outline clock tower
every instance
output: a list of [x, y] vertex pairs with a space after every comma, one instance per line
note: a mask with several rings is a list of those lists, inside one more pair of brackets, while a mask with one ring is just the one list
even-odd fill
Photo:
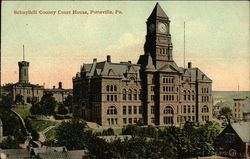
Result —
[[151, 57], [154, 65], [156, 69], [158, 69], [164, 66], [168, 62], [173, 62], [172, 51], [173, 48], [171, 40], [170, 29], [170, 21], [168, 17], [161, 7], [160, 7], [159, 3], [157, 3], [146, 23], [147, 27], [147, 31], [146, 40], [144, 47], [144, 50], [145, 54], [149, 54]]

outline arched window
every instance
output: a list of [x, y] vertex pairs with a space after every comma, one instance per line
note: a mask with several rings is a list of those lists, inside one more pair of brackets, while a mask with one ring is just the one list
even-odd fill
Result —
[[130, 88], [128, 91], [128, 100], [132, 100], [132, 90]]
[[109, 115], [113, 115], [117, 114], [117, 110], [115, 106], [110, 106], [107, 110], [107, 114]]
[[184, 89], [184, 100], [186, 100], [186, 91]]
[[137, 100], [137, 91], [138, 90], [134, 89], [133, 94], [133, 99], [136, 100]]
[[168, 106], [166, 106], [164, 110], [164, 114], [173, 114], [173, 110], [172, 107]]
[[114, 91], [117, 91], [117, 86], [115, 84], [114, 89]]
[[113, 85], [110, 86], [110, 91], [113, 91]]
[[190, 91], [188, 89], [188, 100], [190, 100]]
[[208, 105], [207, 107], [206, 105], [202, 107], [202, 113], [208, 113], [209, 111]]
[[106, 91], [109, 91], [109, 85], [106, 86]]
[[123, 89], [122, 93], [123, 97], [123, 100], [126, 100], [126, 89]]

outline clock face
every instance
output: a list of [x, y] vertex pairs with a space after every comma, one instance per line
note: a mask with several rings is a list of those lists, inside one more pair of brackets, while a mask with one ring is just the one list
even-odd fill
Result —
[[152, 34], [155, 30], [155, 25], [154, 24], [150, 24], [149, 29]]
[[166, 33], [167, 32], [167, 28], [165, 24], [163, 23], [159, 23], [158, 28], [158, 30], [162, 33]]

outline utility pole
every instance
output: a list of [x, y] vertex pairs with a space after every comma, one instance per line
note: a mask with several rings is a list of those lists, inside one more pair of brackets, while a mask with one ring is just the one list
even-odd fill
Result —
[[[2, 85], [1, 87], [2, 83], [1, 80], [2, 80], [1, 76], [2, 78], [1, 73], [1, 65], [2, 67], [1, 63], [2, 65], [1, 61], [2, 59], [1, 58], [2, 52], [1, 48], [2, 49], [1, 45], [2, 45], [1, 41], [2, 37], [0, 37], [0, 99], [1, 101], [2, 89]], [[1, 14], [1, 18], [0, 29], [1, 34], [2, 32], [2, 0], [0, 0]]]
[[184, 69], [185, 67], [185, 20], [184, 22]]
[[24, 48], [24, 44], [23, 46], [23, 61], [25, 61], [25, 55]]

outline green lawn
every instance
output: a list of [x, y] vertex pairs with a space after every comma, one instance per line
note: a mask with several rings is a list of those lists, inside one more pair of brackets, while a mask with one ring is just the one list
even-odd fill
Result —
[[25, 105], [14, 105], [13, 111], [14, 110], [15, 111], [22, 116], [23, 119], [27, 118], [26, 117], [31, 115], [30, 111], [31, 105], [32, 104], [27, 104]]
[[34, 129], [39, 132], [42, 131], [47, 128], [47, 127], [56, 125], [57, 122], [46, 120], [31, 120], [31, 124]]
[[46, 137], [48, 141], [53, 140], [55, 139], [56, 127], [50, 130], [46, 133], [45, 134]]

